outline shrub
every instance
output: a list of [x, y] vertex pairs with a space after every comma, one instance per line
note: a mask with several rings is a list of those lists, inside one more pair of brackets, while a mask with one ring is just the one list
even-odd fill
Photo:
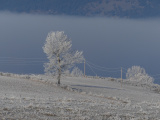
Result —
[[150, 84], [154, 82], [154, 78], [150, 76], [146, 73], [145, 69], [140, 67], [141, 66], [132, 66], [132, 67], [128, 69], [126, 74], [126, 78], [131, 81], [140, 82], [143, 84]]
[[81, 70], [77, 67], [74, 67], [71, 73], [71, 76], [79, 77], [84, 75], [83, 74]]

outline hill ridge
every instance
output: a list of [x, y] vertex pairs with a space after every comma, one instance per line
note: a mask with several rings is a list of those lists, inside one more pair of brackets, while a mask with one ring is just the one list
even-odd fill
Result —
[[25, 13], [51, 14], [54, 15], [67, 15], [86, 16], [97, 16], [116, 17], [135, 18], [153, 17], [157, 17], [160, 16], [160, 1], [146, 0], [84, 0], [86, 1], [78, 0], [66, 0], [68, 1], [60, 0], [31, 0], [33, 1], [25, 0], [16, 0], [12, 1], [8, 0], [0, 0], [0, 11], [7, 11]]

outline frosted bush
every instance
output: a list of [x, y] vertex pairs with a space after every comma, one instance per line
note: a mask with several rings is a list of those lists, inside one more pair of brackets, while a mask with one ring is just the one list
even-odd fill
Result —
[[154, 78], [150, 76], [146, 73], [145, 69], [140, 67], [141, 66], [133, 66], [127, 70], [126, 77], [128, 80], [138, 82], [145, 84], [150, 84], [154, 82]]
[[84, 75], [83, 74], [81, 70], [77, 67], [74, 67], [71, 73], [71, 76], [79, 77]]

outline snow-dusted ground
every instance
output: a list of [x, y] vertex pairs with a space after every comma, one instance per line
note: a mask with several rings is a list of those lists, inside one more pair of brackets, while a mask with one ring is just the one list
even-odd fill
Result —
[[15, 120], [26, 120], [30, 119], [35, 120], [160, 120], [160, 94], [156, 93], [148, 88], [144, 87], [136, 86], [129, 84], [122, 84], [116, 80], [109, 78], [102, 79], [98, 78], [83, 78], [73, 77], [64, 77], [61, 81], [63, 85], [61, 87], [54, 84], [56, 80], [46, 76], [41, 75], [35, 76], [34, 75], [28, 76], [23, 76], [13, 75], [10, 77], [4, 76], [0, 76], [0, 119]]

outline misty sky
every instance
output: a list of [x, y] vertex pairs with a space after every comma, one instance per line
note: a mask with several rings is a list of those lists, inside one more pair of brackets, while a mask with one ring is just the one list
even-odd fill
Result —
[[[23, 73], [43, 73], [43, 62], [41, 61], [46, 61], [46, 56], [43, 52], [42, 47], [44, 45], [45, 39], [49, 31], [64, 31], [72, 41], [73, 45], [73, 49], [83, 51], [84, 53], [84, 57], [89, 61], [97, 65], [109, 68], [118, 68], [122, 67], [126, 68], [130, 67], [134, 65], [139, 65], [145, 68], [147, 73], [152, 75], [160, 73], [160, 64], [159, 62], [160, 58], [159, 54], [160, 48], [160, 22], [159, 18], [151, 19], [137, 19], [139, 20], [122, 19], [100, 18], [92, 17], [88, 18], [82, 17], [57, 16], [41, 15], [15, 14], [8, 13], [0, 13], [0, 71], [4, 72]], [[113, 74], [95, 70], [96, 74], [100, 76], [117, 77], [120, 77], [120, 72]], [[94, 73], [87, 68], [87, 74], [94, 75]], [[26, 60], [28, 59], [20, 60], [16, 58], [32, 58], [27, 60], [32, 62], [32, 64]], [[17, 65], [18, 61], [20, 61], [21, 65]], [[79, 67], [82, 69], [83, 64]], [[37, 59], [33, 62], [33, 58]], [[14, 59], [12, 62], [10, 58]]]

